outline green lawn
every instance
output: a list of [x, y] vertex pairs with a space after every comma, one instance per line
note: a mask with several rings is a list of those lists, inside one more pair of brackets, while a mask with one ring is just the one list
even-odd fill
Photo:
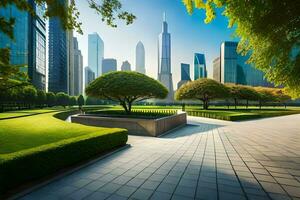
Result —
[[[69, 123], [56, 118], [53, 115], [60, 112], [59, 111], [53, 112], [50, 110], [32, 110], [16, 112], [2, 113], [1, 112], [0, 116], [18, 116], [23, 114], [34, 113], [45, 113], [36, 115], [18, 118], [10, 119], [0, 120], [0, 154], [10, 153], [38, 146], [55, 142], [65, 139], [75, 137], [94, 132], [102, 131], [104, 133], [111, 132], [112, 128], [103, 128], [86, 126], [78, 124]], [[46, 113], [50, 111], [52, 113]]]

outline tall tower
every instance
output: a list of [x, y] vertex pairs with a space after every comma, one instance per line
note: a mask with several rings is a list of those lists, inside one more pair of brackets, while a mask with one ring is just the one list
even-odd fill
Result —
[[194, 55], [194, 80], [196, 80], [200, 78], [206, 78], [207, 76], [206, 64], [205, 60], [205, 56], [204, 54], [196, 53]]
[[145, 51], [143, 43], [140, 40], [136, 46], [136, 71], [144, 74], [146, 73], [145, 66]]
[[95, 78], [99, 77], [102, 73], [102, 62], [104, 55], [104, 43], [103, 41], [97, 33], [93, 33], [88, 35], [88, 66], [95, 74]]
[[173, 102], [174, 98], [173, 83], [172, 79], [171, 66], [171, 36], [169, 32], [168, 34], [168, 25], [166, 21], [166, 16], [164, 12], [164, 14], [162, 28], [162, 32], [159, 36], [158, 43], [158, 79], [162, 84], [166, 86], [169, 92], [166, 101], [169, 102]]
[[78, 95], [83, 94], [83, 58], [81, 52], [81, 51], [78, 46], [78, 41], [76, 37], [73, 37], [74, 58], [74, 94], [74, 95]]

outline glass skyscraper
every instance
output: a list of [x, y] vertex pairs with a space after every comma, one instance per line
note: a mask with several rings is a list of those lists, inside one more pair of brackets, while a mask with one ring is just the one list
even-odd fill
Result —
[[95, 78], [95, 74], [88, 66], [86, 67], [85, 68], [85, 87], [87, 87], [89, 83], [93, 81]]
[[78, 46], [78, 41], [76, 37], [74, 37], [73, 40], [74, 46], [73, 44], [74, 50], [74, 95], [78, 95], [83, 94], [83, 58], [82, 56], [81, 51]]
[[10, 64], [24, 66], [24, 70], [28, 73], [29, 78], [32, 84], [37, 88], [42, 90], [46, 90], [46, 22], [43, 17], [45, 10], [45, 5], [36, 5], [34, 0], [27, 1], [31, 4], [36, 13], [36, 17], [31, 16], [28, 12], [21, 11], [16, 8], [16, 6], [12, 5], [0, 9], [0, 16], [8, 18], [15, 18], [14, 33], [14, 40], [12, 40], [2, 33], [0, 33], [0, 48], [8, 47], [11, 51], [10, 60]]
[[93, 33], [88, 35], [88, 65], [91, 70], [93, 70], [94, 73], [96, 78], [100, 76], [103, 74], [102, 69], [102, 62], [104, 55], [104, 44], [102, 40], [98, 34], [97, 33]]
[[140, 40], [136, 46], [136, 71], [141, 73], [146, 74], [145, 65], [145, 51], [143, 43]]
[[190, 74], [190, 66], [189, 64], [181, 63], [181, 79], [178, 83], [177, 85], [177, 89], [181, 87], [184, 84], [189, 81], [191, 81]]
[[196, 80], [200, 78], [206, 78], [207, 76], [205, 56], [204, 54], [196, 53], [194, 55], [194, 80]]
[[121, 71], [131, 71], [131, 65], [127, 60], [123, 62], [121, 66]]
[[103, 59], [102, 62], [102, 74], [105, 74], [109, 72], [116, 71], [117, 71], [117, 60], [112, 58], [106, 58], [108, 59]]
[[169, 102], [173, 102], [174, 98], [173, 82], [172, 78], [171, 67], [171, 35], [168, 31], [168, 25], [166, 21], [166, 15], [164, 14], [163, 22], [162, 27], [162, 31], [159, 36], [158, 43], [158, 80], [167, 88], [169, 92], [167, 97], [165, 101]]
[[220, 64], [221, 68], [221, 83], [230, 83], [246, 85], [255, 86], [273, 87], [274, 85], [267, 81], [264, 77], [264, 73], [256, 68], [252, 65], [246, 63], [250, 56], [242, 56], [237, 53], [237, 48], [238, 42], [226, 41], [221, 44]]
[[221, 82], [221, 70], [220, 61], [220, 57], [217, 57], [217, 58], [213, 60], [213, 79], [217, 81], [217, 82]]
[[49, 75], [48, 90], [55, 93], [59, 92], [63, 92], [68, 93], [69, 91], [68, 84], [69, 80], [68, 76], [69, 72], [68, 65], [68, 33], [62, 29], [59, 18], [50, 18], [49, 23]]

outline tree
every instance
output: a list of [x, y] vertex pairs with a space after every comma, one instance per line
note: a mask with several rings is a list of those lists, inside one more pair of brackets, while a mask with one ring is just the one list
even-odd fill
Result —
[[214, 99], [221, 99], [226, 98], [229, 96], [229, 92], [227, 87], [226, 87], [222, 84], [214, 80], [210, 79], [209, 79], [204, 78], [189, 82], [180, 87], [177, 91], [175, 95], [176, 100], [192, 99], [190, 100], [196, 99], [201, 100], [203, 103], [203, 109], [207, 110], [209, 105], [209, 101], [213, 100]]
[[42, 90], [38, 90], [37, 93], [36, 101], [39, 106], [41, 107], [45, 106], [43, 105], [46, 104], [47, 98], [46, 93]]
[[[51, 18], [55, 17], [59, 19], [61, 23], [62, 28], [66, 30], [75, 30], [82, 35], [81, 23], [79, 20], [80, 14], [75, 4], [75, 0], [70, 0], [69, 6], [66, 6], [65, 1], [57, 0], [34, 0], [33, 2], [39, 5], [46, 5], [46, 11], [44, 16], [47, 18]], [[101, 20], [109, 26], [113, 27], [117, 27], [115, 22], [116, 18], [118, 18], [125, 21], [127, 25], [131, 24], [136, 17], [132, 14], [126, 11], [122, 11], [122, 5], [119, 0], [86, 0], [89, 6], [92, 10], [96, 11], [97, 14], [101, 16]], [[11, 88], [12, 87], [17, 87], [21, 86], [28, 85], [28, 77], [25, 73], [20, 71], [20, 66], [10, 64], [10, 52], [9, 48], [0, 48], [0, 92]], [[23, 0], [0, 0], [0, 9], [13, 5], [17, 7], [20, 11], [29, 12], [33, 17], [36, 15], [35, 10], [31, 1]], [[15, 19], [14, 17], [0, 16], [0, 33], [2, 33], [9, 37], [12, 41], [14, 38], [14, 31]], [[17, 82], [10, 82], [11, 78], [19, 81]]]
[[253, 63], [255, 67], [261, 70], [265, 73], [268, 80], [278, 85], [283, 85], [288, 89], [289, 93], [295, 97], [300, 97], [300, 89], [299, 85], [300, 79], [300, 19], [299, 15], [300, 5], [299, 1], [289, 0], [258, 0], [254, 1], [244, 0], [183, 0], [188, 12], [193, 13], [194, 9], [204, 9], [206, 12], [205, 24], [211, 22], [216, 16], [215, 8], [219, 8], [224, 9], [223, 15], [229, 18], [229, 28], [234, 27], [236, 36], [240, 38], [238, 48], [238, 52], [243, 55], [250, 54], [249, 63]]
[[77, 104], [77, 100], [75, 96], [69, 96], [69, 106], [73, 106]]
[[31, 105], [33, 105], [36, 101], [37, 95], [37, 91], [33, 86], [29, 85], [30, 86], [25, 86], [22, 91], [22, 99], [25, 105], [26, 104], [30, 109]]
[[68, 104], [69, 106], [69, 96], [66, 94], [62, 92], [60, 92], [56, 94], [56, 99], [57, 105], [63, 106], [65, 108]]
[[273, 88], [259, 87], [255, 87], [255, 89], [258, 93], [259, 94], [258, 98], [260, 110], [261, 108], [263, 104], [263, 103], [272, 102], [276, 101], [276, 98], [273, 92]]
[[46, 93], [46, 100], [48, 107], [51, 107], [55, 105], [56, 103], [56, 97], [54, 93], [53, 92], [50, 92]]
[[85, 104], [85, 100], [83, 96], [84, 95], [79, 95], [79, 97], [77, 99], [77, 103], [79, 107], [80, 111], [81, 110], [83, 105]]
[[248, 109], [249, 101], [253, 100], [251, 101], [257, 101], [259, 99], [259, 95], [258, 92], [256, 92], [254, 88], [250, 86], [242, 86], [240, 89], [240, 94], [241, 99], [245, 99], [246, 101], [246, 109], [247, 107]]
[[162, 99], [167, 97], [168, 91], [166, 87], [156, 80], [138, 72], [120, 71], [105, 74], [95, 80], [89, 84], [85, 91], [88, 96], [115, 101], [120, 103], [120, 104], [124, 109], [127, 114], [131, 114], [131, 108], [133, 103], [152, 98], [158, 98]]
[[230, 97], [234, 100], [235, 108], [236, 110], [237, 108], [238, 100], [241, 99], [242, 99], [241, 91], [242, 87], [241, 85], [230, 84], [226, 84], [226, 86], [228, 89]]
[[276, 99], [276, 102], [278, 102], [284, 105], [286, 109], [286, 102], [290, 100], [291, 100], [291, 96], [288, 95], [284, 89], [278, 89], [274, 88], [273, 91], [273, 93]]

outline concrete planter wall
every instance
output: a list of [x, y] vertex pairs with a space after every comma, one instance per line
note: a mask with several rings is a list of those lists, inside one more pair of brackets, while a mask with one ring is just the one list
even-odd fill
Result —
[[126, 118], [110, 117], [106, 117], [94, 115], [79, 115], [71, 117], [71, 122], [78, 123], [86, 125], [103, 127], [116, 128], [123, 128], [127, 129], [129, 134], [135, 135], [148, 136], [158, 136], [164, 133], [177, 127], [185, 125], [187, 121], [186, 113], [184, 112], [182, 113], [157, 119], [146, 119]]

